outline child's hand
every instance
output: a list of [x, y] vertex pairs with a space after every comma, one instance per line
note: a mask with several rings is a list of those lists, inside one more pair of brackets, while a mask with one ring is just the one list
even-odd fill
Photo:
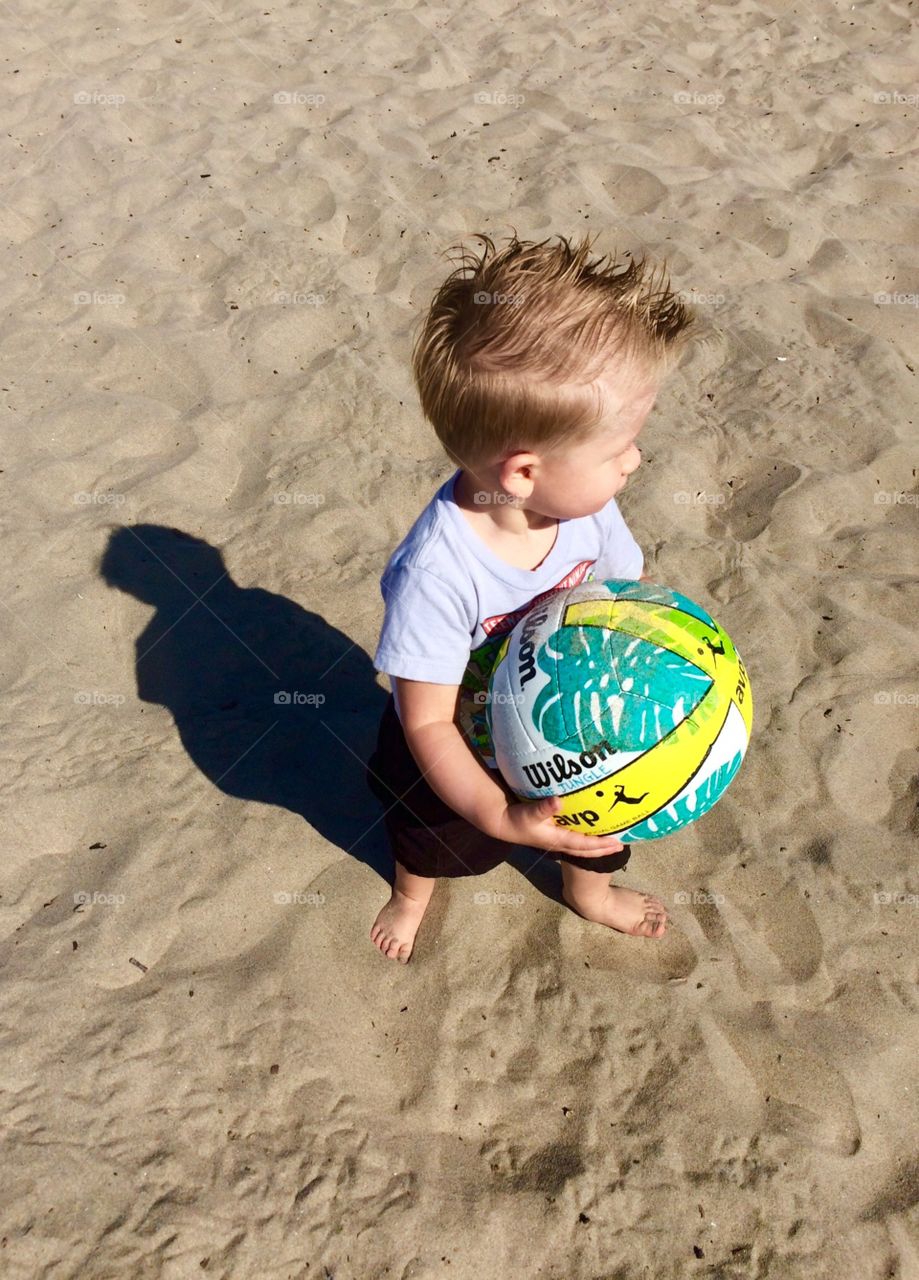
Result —
[[553, 815], [561, 810], [562, 802], [558, 797], [548, 797], [537, 801], [524, 801], [508, 804], [500, 823], [499, 838], [512, 843], [539, 848], [558, 854], [564, 853], [586, 858], [599, 857], [623, 850], [625, 845], [614, 836], [592, 836], [558, 826], [553, 822]]

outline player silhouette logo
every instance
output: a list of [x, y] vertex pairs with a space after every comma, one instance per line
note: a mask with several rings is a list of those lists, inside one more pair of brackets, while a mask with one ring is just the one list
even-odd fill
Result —
[[[640, 796], [634, 797], [630, 797], [626, 794], [624, 784], [616, 784], [613, 788], [614, 799], [612, 803], [609, 807], [609, 813], [619, 803], [635, 805], [633, 804], [639, 804], [646, 798], [649, 793], [647, 791]], [[599, 797], [603, 797], [606, 793], [600, 789], [595, 793]]]
[[718, 646], [716, 647], [708, 636], [704, 636], [703, 639], [704, 644], [708, 647], [714, 659], [716, 660], [718, 655], [725, 655], [725, 649], [723, 641], [719, 640]]

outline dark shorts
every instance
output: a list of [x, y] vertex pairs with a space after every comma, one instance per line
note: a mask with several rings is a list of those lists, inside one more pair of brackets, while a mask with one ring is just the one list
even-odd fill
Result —
[[[482, 875], [508, 859], [520, 846], [487, 836], [445, 804], [424, 780], [407, 742], [390, 693], [381, 719], [376, 748], [368, 763], [366, 774], [368, 785], [384, 807], [384, 820], [394, 858], [411, 873], [432, 878]], [[624, 868], [630, 858], [630, 848], [627, 844], [623, 850], [603, 857], [586, 859], [567, 854], [555, 854], [543, 851], [547, 857], [598, 872], [610, 873]]]

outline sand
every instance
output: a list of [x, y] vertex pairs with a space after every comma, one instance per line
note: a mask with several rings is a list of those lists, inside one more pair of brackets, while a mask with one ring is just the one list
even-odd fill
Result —
[[[4, 361], [4, 740], [2, 1274], [7, 1277], [388, 1278], [914, 1280], [919, 1274], [915, 979], [917, 790], [916, 121], [916, 37], [908, 6], [813, 4], [513, 7], [83, 3], [5, 8]], [[665, 255], [706, 336], [674, 375], [644, 432], [644, 464], [621, 501], [652, 576], [700, 601], [728, 629], [748, 665], [755, 697], [754, 738], [740, 774], [716, 809], [680, 834], [636, 849], [621, 882], [664, 896], [673, 924], [662, 943], [616, 936], [561, 906], [557, 865], [527, 853], [483, 878], [439, 885], [409, 966], [385, 961], [368, 940], [392, 870], [376, 803], [361, 780], [387, 686], [370, 664], [383, 612], [378, 577], [392, 549], [451, 467], [419, 413], [407, 361], [413, 322], [448, 268], [444, 248], [481, 229], [501, 239], [513, 228], [527, 238], [600, 231], [600, 248]]]

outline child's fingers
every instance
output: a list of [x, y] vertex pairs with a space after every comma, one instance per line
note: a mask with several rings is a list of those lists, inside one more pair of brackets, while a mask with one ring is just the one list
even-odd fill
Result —
[[615, 837], [591, 837], [574, 833], [567, 833], [553, 847], [553, 852], [563, 852], [586, 858], [605, 856], [610, 853], [622, 851], [624, 844]]
[[563, 853], [585, 859], [598, 858], [603, 857], [615, 852], [620, 852], [621, 850], [616, 848], [612, 848], [586, 851], [578, 847], [563, 847], [555, 846], [552, 851], [554, 854]]
[[598, 858], [623, 849], [625, 845], [614, 836], [596, 836], [557, 826], [552, 820], [562, 806], [560, 798], [556, 796], [510, 806], [516, 823], [523, 830], [527, 830], [528, 840], [522, 837], [521, 842], [532, 842], [552, 853], [564, 853], [586, 858]]
[[561, 799], [557, 796], [549, 796], [533, 802], [533, 810], [539, 819], [543, 820], [555, 814], [561, 807]]

